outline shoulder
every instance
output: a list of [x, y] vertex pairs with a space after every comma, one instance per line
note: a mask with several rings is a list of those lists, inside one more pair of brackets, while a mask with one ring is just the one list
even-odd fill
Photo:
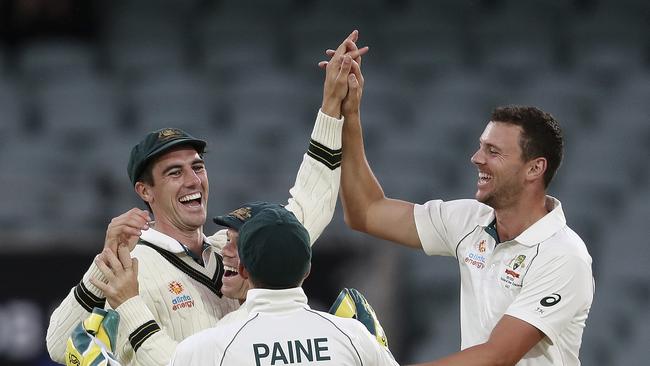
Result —
[[220, 342], [223, 342], [223, 337], [219, 328], [216, 327], [203, 330], [188, 337], [181, 341], [175, 348], [172, 364], [199, 365], [211, 363], [214, 358], [214, 354], [219, 347]]
[[592, 264], [592, 259], [584, 242], [577, 233], [567, 226], [565, 226], [551, 237], [539, 245], [539, 258], [548, 261], [557, 261], [565, 263], [571, 263], [575, 264], [582, 263], [589, 266]]
[[195, 349], [208, 347], [212, 349], [216, 347], [220, 344], [231, 335], [235, 334], [238, 330], [246, 324], [249, 319], [240, 317], [229, 321], [224, 321], [226, 318], [221, 319], [214, 327], [202, 330], [190, 336], [182, 341], [176, 350], [187, 351]]
[[131, 256], [134, 257], [141, 257], [150, 256], [158, 252], [155, 249], [151, 247], [149, 243], [143, 242], [141, 241], [137, 243], [137, 244], [131, 252]]
[[593, 285], [592, 259], [588, 252], [584, 243], [577, 234], [569, 228], [565, 226], [551, 237], [537, 245], [536, 254], [530, 264], [530, 268], [526, 276], [528, 284], [534, 283], [543, 284], [553, 283], [558, 284], [571, 284], [571, 287], [575, 289], [581, 288], [585, 290], [591, 289]]
[[219, 328], [213, 327], [198, 332], [190, 336], [179, 343], [177, 350], [177, 352], [188, 350], [195, 348], [201, 348], [209, 345], [213, 342], [219, 338], [216, 337], [220, 332]]
[[430, 218], [438, 217], [446, 221], [461, 223], [464, 225], [471, 223], [473, 224], [488, 225], [494, 217], [494, 212], [492, 208], [484, 204], [472, 199], [460, 199], [458, 200], [445, 201], [441, 200], [430, 200], [423, 204], [416, 204], [414, 210], [416, 217], [421, 217], [426, 216]]
[[344, 318], [325, 312], [313, 310], [307, 310], [323, 320], [323, 327], [331, 327], [352, 340], [358, 339], [359, 335], [363, 335], [368, 332], [364, 325], [358, 320], [351, 318]]
[[224, 326], [227, 324], [235, 323], [244, 321], [248, 319], [250, 314], [244, 307], [239, 307], [238, 309], [227, 314], [219, 321], [218, 326]]

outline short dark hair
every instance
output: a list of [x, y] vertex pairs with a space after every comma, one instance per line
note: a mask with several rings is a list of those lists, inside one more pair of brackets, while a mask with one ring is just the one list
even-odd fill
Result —
[[559, 124], [550, 114], [532, 106], [516, 106], [511, 105], [498, 107], [491, 113], [491, 121], [512, 124], [522, 127], [522, 132], [520, 144], [524, 161], [529, 161], [535, 158], [542, 157], [547, 160], [547, 168], [544, 174], [544, 183], [546, 188], [549, 185], [561, 163], [563, 156], [563, 150], [564, 144], [562, 131]]
[[[154, 186], [153, 171], [153, 165], [151, 161], [149, 161], [145, 166], [143, 169], [142, 173], [140, 175], [137, 179], [137, 181], [140, 181], [150, 186]], [[149, 203], [143, 200], [149, 212], [153, 212]]]
[[146, 164], [137, 180], [152, 186], [154, 185], [153, 172], [153, 165], [151, 161]]

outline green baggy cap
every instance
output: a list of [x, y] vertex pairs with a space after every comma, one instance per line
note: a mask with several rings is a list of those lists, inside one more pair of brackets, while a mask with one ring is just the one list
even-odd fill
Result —
[[268, 288], [277, 289], [296, 287], [309, 271], [312, 253], [308, 231], [304, 227], [291, 212], [282, 207], [265, 208], [245, 222], [241, 227], [239, 233], [238, 251], [241, 262], [253, 278]]

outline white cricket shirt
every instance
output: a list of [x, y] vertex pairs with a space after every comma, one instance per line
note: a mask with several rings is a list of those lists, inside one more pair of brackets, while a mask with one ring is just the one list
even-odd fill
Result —
[[301, 287], [283, 290], [252, 289], [248, 291], [247, 300], [242, 306], [248, 313], [247, 318], [237, 317], [225, 318], [214, 328], [200, 332], [179, 343], [170, 365], [195, 365], [199, 366], [216, 365], [335, 365], [339, 366], [358, 365], [398, 365], [391, 356], [376, 340], [360, 322], [354, 319], [338, 317], [328, 313], [313, 310], [308, 306], [306, 297]]
[[460, 267], [461, 287], [461, 327], [462, 349], [486, 342], [496, 323], [506, 314], [521, 319], [541, 330], [547, 336], [531, 349], [517, 365], [521, 366], [562, 365], [579, 365], [578, 355], [583, 331], [593, 297], [594, 287], [591, 266], [592, 260], [582, 239], [567, 226], [560, 202], [548, 195], [547, 200], [553, 210], [512, 240], [497, 244], [494, 209], [475, 200], [440, 201], [434, 200], [414, 207], [415, 222], [424, 251], [429, 255], [456, 256]]

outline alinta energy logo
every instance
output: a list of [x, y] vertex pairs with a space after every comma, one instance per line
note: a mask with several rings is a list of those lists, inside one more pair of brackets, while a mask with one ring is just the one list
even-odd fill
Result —
[[464, 262], [479, 269], [484, 269], [487, 259], [484, 255], [487, 249], [487, 246], [485, 240], [481, 240], [480, 242], [476, 243], [473, 247], [474, 250], [470, 250], [466, 257], [464, 258]]
[[183, 308], [190, 308], [194, 307], [194, 301], [191, 296], [187, 294], [183, 294], [184, 288], [181, 283], [176, 281], [169, 282], [168, 288], [170, 292], [177, 296], [173, 297], [171, 301], [172, 305], [172, 310], [176, 311], [177, 310]]

